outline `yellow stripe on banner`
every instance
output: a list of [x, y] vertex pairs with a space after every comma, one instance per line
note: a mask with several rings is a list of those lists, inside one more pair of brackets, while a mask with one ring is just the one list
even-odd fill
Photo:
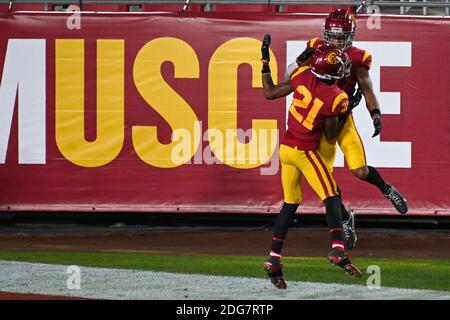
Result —
[[318, 168], [324, 182], [327, 188], [328, 192], [328, 194], [332, 195], [335, 194], [335, 193], [332, 188], [330, 181], [327, 176], [323, 169], [323, 167], [313, 152], [309, 151], [308, 152], [309, 154]]
[[[333, 113], [339, 103], [343, 100], [348, 98], [347, 94], [345, 92], [341, 92], [334, 100], [332, 107], [332, 111]], [[348, 109], [346, 108], [345, 108], [341, 111], [344, 112]]]
[[300, 68], [291, 76], [291, 78], [289, 79], [293, 80], [293, 78], [300, 74], [308, 69], [310, 69], [310, 66], [304, 66]]
[[370, 53], [366, 50], [363, 57], [362, 62], [364, 62], [370, 55]]

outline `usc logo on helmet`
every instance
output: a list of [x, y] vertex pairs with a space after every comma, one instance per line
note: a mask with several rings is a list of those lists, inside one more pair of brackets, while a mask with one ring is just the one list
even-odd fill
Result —
[[335, 51], [332, 51], [328, 52], [325, 58], [326, 61], [330, 64], [337, 64], [338, 62], [336, 58], [337, 54]]

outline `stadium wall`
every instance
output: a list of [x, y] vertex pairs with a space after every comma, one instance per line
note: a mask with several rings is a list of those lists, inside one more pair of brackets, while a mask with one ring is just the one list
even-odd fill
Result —
[[[278, 142], [286, 127], [286, 112], [290, 98], [268, 101], [262, 95], [260, 53], [261, 40], [266, 32], [272, 34], [271, 71], [283, 82], [285, 68], [303, 49], [307, 40], [320, 36], [324, 16], [311, 14], [231, 13], [111, 13], [15, 13], [0, 15], [0, 211], [80, 211], [167, 212], [268, 213], [277, 212], [282, 202]], [[450, 19], [386, 16], [377, 21], [374, 17], [359, 16], [355, 45], [369, 51], [373, 56], [371, 76], [383, 113], [383, 130], [380, 137], [371, 138], [373, 128], [363, 100], [354, 113], [369, 165], [379, 168], [384, 177], [401, 191], [408, 200], [411, 214], [435, 216], [450, 215], [448, 176], [450, 160], [449, 147], [450, 68], [448, 64], [450, 41], [443, 41], [450, 33]], [[356, 179], [347, 169], [342, 154], [337, 153], [335, 175], [346, 205], [360, 214], [396, 214], [390, 203], [373, 187]], [[300, 212], [320, 213], [324, 211], [321, 203], [303, 181], [303, 203]]]

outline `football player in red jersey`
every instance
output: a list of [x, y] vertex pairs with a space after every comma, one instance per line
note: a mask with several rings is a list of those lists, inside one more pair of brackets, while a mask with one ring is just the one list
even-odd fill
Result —
[[332, 45], [326, 45], [319, 48], [312, 54], [311, 65], [297, 68], [288, 81], [275, 86], [271, 77], [269, 63], [270, 59], [269, 55], [270, 35], [266, 35], [263, 41], [262, 52], [262, 60], [263, 64], [262, 75], [264, 97], [272, 99], [294, 92], [292, 104], [289, 110], [288, 123], [288, 128], [283, 137], [280, 149], [280, 158], [282, 166], [282, 181], [284, 196], [284, 204], [277, 217], [268, 260], [264, 264], [264, 268], [272, 282], [277, 288], [286, 289], [286, 283], [282, 275], [281, 252], [288, 230], [289, 224], [302, 200], [300, 185], [303, 176], [315, 192], [325, 204], [327, 221], [331, 237], [331, 250], [328, 254], [329, 262], [343, 268], [347, 274], [359, 278], [363, 276], [360, 270], [352, 264], [345, 250], [341, 208], [342, 204], [337, 185], [332, 174], [324, 163], [324, 159], [319, 149], [319, 143], [323, 132], [330, 139], [336, 137], [348, 115], [347, 111], [349, 102], [347, 94], [337, 86], [336, 81], [349, 75], [350, 61], [346, 53]]
[[[338, 9], [331, 12], [325, 20], [323, 30], [323, 39], [315, 38], [308, 41], [306, 50], [287, 69], [286, 75], [287, 77], [299, 66], [309, 65], [312, 52], [324, 44], [333, 44], [346, 52], [351, 60], [352, 65], [350, 76], [338, 81], [338, 86], [346, 92], [350, 98], [350, 110], [357, 106], [363, 94], [366, 101], [366, 106], [372, 118], [375, 131], [372, 137], [379, 135], [382, 128], [380, 107], [372, 87], [369, 71], [373, 59], [369, 52], [353, 46], [352, 42], [355, 35], [356, 23], [354, 15], [344, 10]], [[320, 143], [320, 149], [325, 158], [325, 162], [330, 171], [332, 171], [334, 162], [337, 142], [345, 156], [349, 168], [356, 177], [377, 187], [391, 202], [399, 213], [405, 214], [408, 210], [407, 201], [395, 187], [385, 182], [379, 172], [373, 167], [367, 165], [364, 147], [356, 128], [351, 112], [344, 127], [336, 139], [327, 139], [323, 136]], [[356, 244], [356, 236], [354, 228], [354, 217], [343, 208], [344, 229], [350, 238], [346, 243], [350, 249]], [[359, 88], [355, 89], [357, 83]]]

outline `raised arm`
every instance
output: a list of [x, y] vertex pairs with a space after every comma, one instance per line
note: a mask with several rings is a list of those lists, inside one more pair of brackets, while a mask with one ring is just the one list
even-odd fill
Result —
[[261, 60], [263, 65], [262, 70], [262, 74], [263, 94], [266, 99], [274, 99], [284, 97], [290, 94], [293, 90], [289, 80], [278, 85], [274, 85], [271, 75], [270, 66], [270, 55], [269, 50], [271, 39], [270, 34], [266, 34], [263, 40], [261, 50], [262, 56]]
[[373, 90], [372, 82], [369, 75], [369, 71], [366, 67], [362, 66], [356, 70], [356, 75], [359, 87], [361, 89], [366, 101], [366, 106], [372, 118], [375, 131], [372, 137], [374, 137], [380, 134], [382, 128], [381, 119], [381, 113], [379, 105], [377, 99]]
[[310, 60], [312, 53], [317, 49], [313, 47], [309, 47], [311, 48], [307, 48], [296, 58], [296, 62], [298, 66], [299, 67], [306, 66], [310, 64]]
[[264, 97], [267, 99], [275, 99], [279, 98], [284, 97], [290, 94], [293, 90], [291, 86], [290, 81], [284, 82], [275, 86], [273, 82], [270, 73], [266, 74], [268, 73], [262, 75], [263, 89]]

